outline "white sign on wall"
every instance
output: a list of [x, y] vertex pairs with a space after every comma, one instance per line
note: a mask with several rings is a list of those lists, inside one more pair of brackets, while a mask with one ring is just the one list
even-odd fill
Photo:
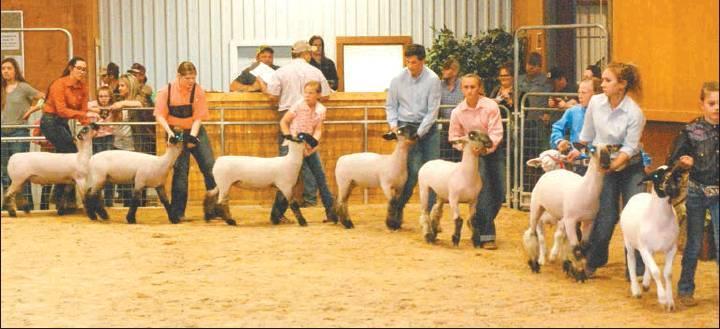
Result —
[[344, 92], [382, 92], [389, 88], [391, 80], [400, 73], [403, 68], [403, 45], [345, 45], [343, 49], [344, 55]]

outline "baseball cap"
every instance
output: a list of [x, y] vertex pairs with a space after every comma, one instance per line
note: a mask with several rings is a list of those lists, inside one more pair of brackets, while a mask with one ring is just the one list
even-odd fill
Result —
[[294, 43], [292, 49], [292, 53], [298, 54], [299, 53], [307, 52], [316, 51], [317, 48], [315, 46], [311, 46], [308, 42], [304, 40], [301, 40]]

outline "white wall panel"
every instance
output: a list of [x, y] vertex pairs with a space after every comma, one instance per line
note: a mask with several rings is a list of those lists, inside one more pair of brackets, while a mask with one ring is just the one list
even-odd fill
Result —
[[511, 0], [391, 0], [199, 0], [99, 0], [101, 51], [101, 63], [116, 62], [124, 72], [134, 62], [144, 63], [148, 70], [148, 77], [152, 85], [159, 86], [174, 78], [177, 65], [182, 60], [191, 60], [198, 66], [200, 83], [207, 89], [226, 90], [235, 73], [231, 71], [230, 42], [241, 40], [259, 42], [266, 40], [291, 42], [301, 39], [307, 39], [314, 34], [322, 35], [326, 42], [326, 55], [335, 60], [335, 36], [371, 36], [410, 35], [415, 42], [430, 46], [434, 36], [430, 26], [440, 28], [444, 25], [459, 35], [469, 33], [473, 35], [492, 28], [507, 28], [510, 24], [510, 12]]

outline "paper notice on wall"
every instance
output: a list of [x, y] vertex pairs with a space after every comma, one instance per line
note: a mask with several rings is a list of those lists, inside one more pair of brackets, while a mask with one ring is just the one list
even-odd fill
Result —
[[20, 37], [19, 32], [1, 32], [1, 50], [20, 50]]
[[259, 65], [254, 69], [250, 71], [250, 73], [257, 77], [261, 78], [265, 83], [269, 82], [271, 78], [275, 71], [269, 66], [263, 63], [259, 63]]

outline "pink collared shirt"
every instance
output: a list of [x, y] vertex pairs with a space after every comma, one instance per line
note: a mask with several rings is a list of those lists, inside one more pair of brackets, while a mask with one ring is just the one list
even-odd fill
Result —
[[314, 111], [311, 109], [303, 99], [290, 107], [288, 111], [294, 113], [295, 116], [289, 126], [291, 134], [296, 135], [302, 132], [310, 134], [313, 134], [316, 128], [325, 118], [326, 108], [319, 102], [316, 103]]
[[503, 131], [502, 120], [498, 106], [492, 99], [482, 96], [478, 101], [475, 107], [468, 106], [465, 99], [452, 111], [448, 136], [450, 142], [466, 137], [471, 130], [479, 130], [487, 133], [494, 145], [488, 150], [488, 154], [494, 152], [502, 140], [503, 136]]

